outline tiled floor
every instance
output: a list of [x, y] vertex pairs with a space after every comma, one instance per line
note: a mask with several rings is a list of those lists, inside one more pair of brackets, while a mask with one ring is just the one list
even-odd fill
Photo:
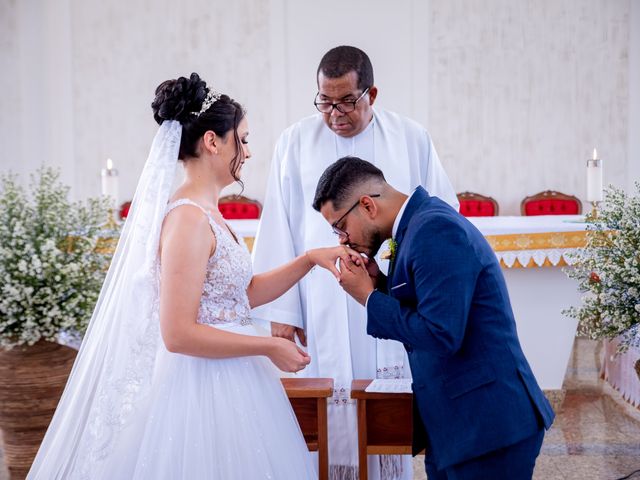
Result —
[[[541, 454], [538, 459], [534, 476], [534, 480], [617, 480], [640, 468], [640, 411], [621, 400], [620, 394], [599, 379], [600, 354], [598, 343], [583, 339], [577, 339], [567, 371], [564, 384], [567, 394], [552, 428], [547, 432]], [[426, 480], [422, 457], [416, 457], [414, 464], [414, 480]], [[8, 480], [8, 475], [2, 461], [2, 453], [0, 449], [0, 480]], [[640, 480], [640, 472], [631, 478]]]

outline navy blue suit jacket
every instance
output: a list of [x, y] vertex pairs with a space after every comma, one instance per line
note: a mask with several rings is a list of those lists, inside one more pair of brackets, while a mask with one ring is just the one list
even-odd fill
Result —
[[[427, 447], [439, 470], [518, 442], [551, 425], [555, 414], [539, 387], [521, 348], [505, 282], [495, 254], [480, 232], [465, 218], [444, 202], [419, 187], [412, 195], [402, 216], [396, 234], [397, 250], [386, 288], [374, 291], [367, 301], [367, 332], [374, 337], [402, 341], [408, 353], [413, 380], [414, 397], [419, 415], [414, 433], [414, 452]], [[428, 438], [420, 438], [421, 426], [426, 430]]]

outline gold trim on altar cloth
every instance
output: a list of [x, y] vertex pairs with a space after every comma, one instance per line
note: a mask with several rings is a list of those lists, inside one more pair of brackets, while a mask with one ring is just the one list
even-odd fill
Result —
[[[540, 266], [533, 258], [529, 258], [524, 266], [519, 259], [515, 259], [510, 267], [501, 256], [501, 252], [553, 250], [564, 249], [574, 249], [584, 247], [587, 242], [589, 231], [574, 231], [572, 232], [550, 232], [496, 235], [486, 235], [485, 237], [496, 254], [499, 258], [500, 265], [504, 268], [528, 268], [551, 267], [560, 267], [569, 265], [562, 256], [555, 264], [547, 257]], [[244, 239], [249, 251], [253, 249], [254, 237], [246, 236]]]
[[588, 231], [575, 231], [573, 232], [550, 232], [500, 235], [486, 235], [485, 237], [495, 252], [519, 250], [529, 250], [579, 248], [586, 246]]

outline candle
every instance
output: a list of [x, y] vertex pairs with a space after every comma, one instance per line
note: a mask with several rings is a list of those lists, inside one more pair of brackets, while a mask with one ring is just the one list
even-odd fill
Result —
[[112, 208], [116, 208], [118, 200], [118, 173], [117, 169], [113, 168], [113, 163], [110, 157], [107, 161], [107, 168], [101, 170], [102, 190], [102, 195], [105, 196], [110, 197], [110, 204]]
[[600, 202], [603, 198], [603, 177], [602, 160], [598, 158], [596, 149], [594, 148], [593, 153], [593, 157], [587, 161], [587, 200], [591, 202]]

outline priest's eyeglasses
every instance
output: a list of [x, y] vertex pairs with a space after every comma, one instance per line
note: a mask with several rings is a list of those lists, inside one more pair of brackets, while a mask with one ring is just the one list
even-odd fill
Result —
[[[331, 224], [332, 229], [333, 233], [341, 237], [347, 238], [349, 235], [348, 233], [337, 226], [348, 214], [356, 208], [360, 202], [361, 196], [340, 218]], [[373, 198], [380, 197], [382, 194], [370, 194], [369, 197]]]
[[367, 87], [364, 91], [356, 100], [350, 101], [343, 101], [335, 103], [327, 102], [319, 102], [317, 101], [319, 93], [316, 95], [316, 99], [314, 100], [314, 104], [318, 111], [322, 113], [328, 114], [332, 113], [334, 108], [338, 110], [341, 113], [349, 113], [355, 110], [357, 102], [364, 97], [365, 94], [369, 91], [370, 87]]

